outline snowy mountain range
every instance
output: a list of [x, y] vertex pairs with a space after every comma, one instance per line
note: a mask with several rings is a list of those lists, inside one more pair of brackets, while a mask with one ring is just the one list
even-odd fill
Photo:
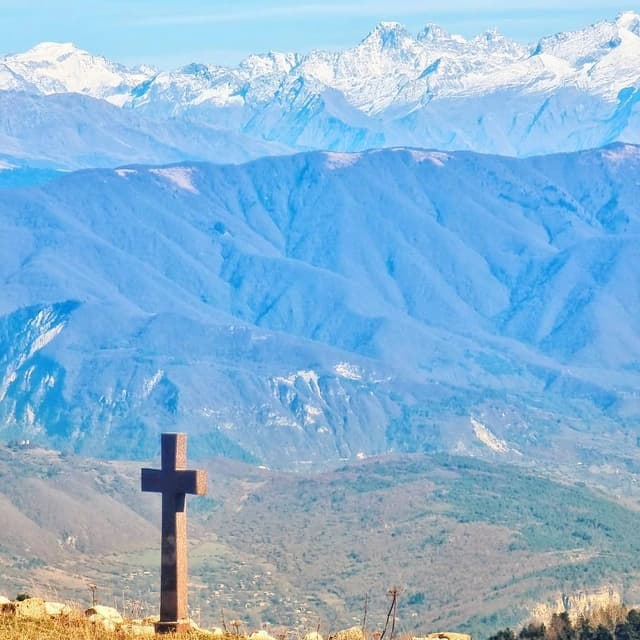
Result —
[[[70, 44], [44, 43], [27, 52], [0, 59], [0, 99], [4, 105], [0, 119], [0, 153], [6, 162], [67, 169], [95, 166], [115, 166], [124, 162], [152, 163], [189, 160], [232, 162], [294, 150], [358, 151], [376, 147], [409, 146], [524, 156], [597, 147], [617, 141], [640, 142], [640, 14], [628, 11], [611, 22], [600, 22], [578, 32], [555, 34], [527, 48], [492, 31], [468, 40], [430, 24], [415, 37], [398, 23], [381, 23], [359, 45], [341, 52], [314, 51], [308, 54], [276, 53], [249, 56], [236, 69], [195, 63], [174, 71], [161, 71], [145, 66], [130, 69], [80, 50]], [[37, 129], [65, 132], [50, 140]], [[99, 153], [92, 149], [93, 140], [99, 140]]]
[[185, 428], [191, 433], [194, 453], [221, 453], [283, 468], [310, 461], [328, 463], [391, 451], [450, 451], [515, 458], [588, 461], [592, 455], [626, 454], [637, 443], [629, 427], [639, 417], [640, 334], [639, 255], [640, 146], [616, 144], [599, 150], [526, 159], [405, 149], [386, 149], [353, 154], [312, 152], [227, 166], [189, 163], [160, 167], [135, 166], [78, 171], [40, 186], [0, 189], [0, 428], [3, 439], [24, 438], [99, 455], [153, 455], [159, 430]]

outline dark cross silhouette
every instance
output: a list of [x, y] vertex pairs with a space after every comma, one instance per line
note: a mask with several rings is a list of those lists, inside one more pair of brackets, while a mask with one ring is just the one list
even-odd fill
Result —
[[187, 542], [186, 519], [186, 494], [205, 495], [208, 477], [205, 471], [186, 470], [187, 435], [183, 433], [162, 433], [161, 438], [161, 470], [143, 468], [141, 477], [142, 491], [157, 492], [162, 494], [161, 593], [160, 622], [156, 624], [156, 633], [187, 632], [190, 628], [187, 604]]

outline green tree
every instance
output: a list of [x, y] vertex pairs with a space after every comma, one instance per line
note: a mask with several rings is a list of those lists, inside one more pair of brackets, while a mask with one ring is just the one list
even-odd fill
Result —
[[576, 632], [571, 622], [567, 612], [563, 612], [559, 614], [553, 614], [549, 627], [549, 632], [548, 637], [552, 640], [576, 640]]
[[519, 633], [520, 640], [544, 640], [546, 633], [546, 629], [544, 624], [537, 624], [531, 623], [524, 627], [523, 627]]
[[634, 640], [633, 628], [631, 626], [628, 622], [620, 623], [616, 625], [614, 634], [615, 640]]
[[600, 624], [596, 629], [594, 637], [594, 640], [614, 640], [613, 635], [607, 628]]
[[631, 609], [627, 615], [627, 623], [630, 628], [633, 640], [640, 640], [640, 611], [635, 609]]
[[595, 632], [591, 623], [589, 619], [584, 617], [580, 617], [577, 627], [577, 636], [578, 640], [595, 640]]
[[499, 631], [487, 640], [516, 640], [515, 633], [509, 628]]

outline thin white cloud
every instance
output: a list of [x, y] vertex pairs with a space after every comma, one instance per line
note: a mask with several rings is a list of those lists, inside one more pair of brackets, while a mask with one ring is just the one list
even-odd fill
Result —
[[329, 2], [291, 5], [280, 5], [242, 9], [222, 9], [214, 12], [200, 13], [177, 13], [143, 16], [133, 20], [129, 24], [139, 26], [168, 26], [254, 22], [266, 19], [341, 16], [378, 16], [382, 14], [397, 16], [424, 14], [425, 16], [444, 13], [448, 15], [481, 14], [493, 16], [545, 11], [550, 14], [579, 12], [587, 10], [610, 10], [610, 6], [602, 0], [584, 1], [579, 6], [558, 8], [555, 0], [522, 3], [517, 8], [507, 7], [501, 2], [489, 2], [481, 8], [476, 0], [457, 2], [453, 7], [449, 1], [427, 2], [423, 0], [399, 0], [394, 2], [387, 1], [339, 3], [334, 4]]
[[[307, 16], [344, 15], [365, 15], [374, 14], [385, 9], [382, 5], [371, 5], [343, 4], [338, 5], [322, 4], [308, 4], [292, 6], [277, 6], [247, 9], [243, 10], [225, 10], [207, 13], [191, 14], [172, 14], [152, 16], [145, 16], [135, 20], [134, 24], [149, 26], [206, 24], [218, 24], [256, 21], [267, 18], [282, 18]], [[418, 3], [406, 3], [407, 6], [400, 7], [400, 11], [419, 11]], [[398, 7], [394, 7], [394, 11], [398, 12]]]

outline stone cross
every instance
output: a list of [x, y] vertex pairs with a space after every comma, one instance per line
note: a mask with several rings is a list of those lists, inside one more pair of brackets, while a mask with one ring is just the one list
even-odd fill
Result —
[[205, 471], [186, 470], [186, 454], [187, 436], [183, 433], [162, 433], [161, 438], [161, 470], [142, 468], [141, 481], [142, 491], [158, 492], [162, 494], [161, 590], [160, 622], [156, 624], [156, 633], [167, 633], [188, 631], [190, 627], [187, 604], [187, 541], [186, 518], [186, 494], [205, 495], [208, 477]]

